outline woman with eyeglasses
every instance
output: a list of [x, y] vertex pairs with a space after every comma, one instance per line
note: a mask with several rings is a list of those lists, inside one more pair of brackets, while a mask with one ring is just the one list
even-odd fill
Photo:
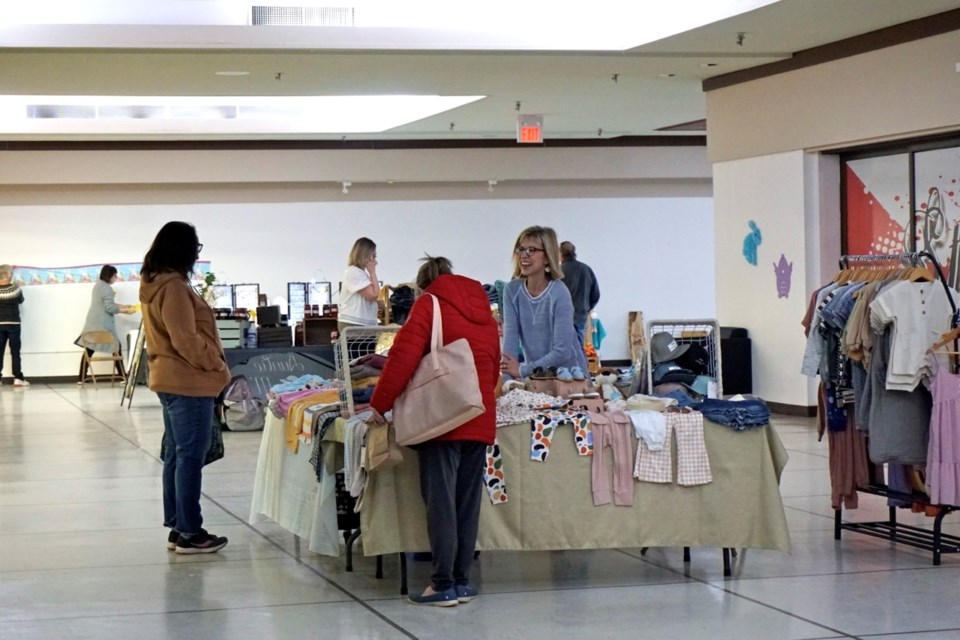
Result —
[[[501, 304], [503, 323], [503, 351], [501, 373], [515, 379], [528, 377], [536, 370], [547, 371], [551, 368], [579, 368], [579, 375], [587, 370], [586, 356], [576, 335], [573, 318], [573, 306], [569, 291], [560, 281], [563, 276], [560, 263], [559, 247], [555, 231], [551, 227], [533, 226], [523, 230], [515, 240], [513, 257], [514, 265], [513, 280], [505, 286]], [[523, 364], [518, 360], [521, 349], [524, 357]]]
[[161, 228], [143, 260], [139, 298], [141, 302], [149, 365], [149, 388], [158, 394], [163, 410], [165, 447], [162, 473], [164, 524], [169, 530], [167, 548], [180, 554], [214, 553], [227, 545], [227, 538], [213, 535], [203, 529], [200, 503], [202, 470], [212, 437], [214, 400], [230, 380], [212, 309], [191, 286], [190, 277], [202, 247], [193, 226], [184, 222], [169, 222]]

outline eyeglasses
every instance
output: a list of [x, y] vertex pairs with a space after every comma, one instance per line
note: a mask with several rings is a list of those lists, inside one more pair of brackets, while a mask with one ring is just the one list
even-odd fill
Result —
[[531, 256], [538, 252], [544, 252], [544, 249], [535, 247], [517, 247], [515, 250], [515, 254], [522, 256]]
[[199, 254], [202, 250], [204, 245], [202, 243], [198, 243], [197, 248], [197, 253]]

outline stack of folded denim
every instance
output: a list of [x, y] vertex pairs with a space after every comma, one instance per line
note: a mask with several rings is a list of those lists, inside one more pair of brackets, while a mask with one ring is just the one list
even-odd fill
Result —
[[769, 424], [770, 410], [761, 399], [746, 399], [738, 401], [712, 399], [708, 398], [699, 403], [690, 404], [691, 408], [701, 412], [705, 418], [713, 422], [723, 424], [732, 428], [737, 431], [747, 430], [756, 428]]
[[[689, 393], [679, 389], [675, 389], [663, 393], [657, 392], [652, 395], [656, 397], [666, 398], [675, 400], [679, 408], [692, 407], [696, 408], [697, 402], [693, 399]], [[669, 385], [661, 385], [661, 387], [665, 387]]]

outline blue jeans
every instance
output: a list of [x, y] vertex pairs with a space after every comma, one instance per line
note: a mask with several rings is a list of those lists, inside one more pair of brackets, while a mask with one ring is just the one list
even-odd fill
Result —
[[586, 320], [582, 324], [580, 323], [574, 322], [574, 326], [576, 334], [579, 340], [581, 347], [585, 346], [585, 338]]
[[730, 401], [718, 399], [706, 399], [702, 402], [691, 405], [693, 409], [700, 411], [705, 419], [729, 426], [738, 431], [759, 427], [769, 423], [770, 412], [765, 403], [759, 400]]
[[164, 525], [186, 535], [199, 533], [203, 523], [200, 504], [202, 472], [206, 453], [210, 446], [214, 404], [214, 397], [192, 397], [159, 392], [158, 396], [162, 405], [165, 435], [167, 442], [162, 474], [164, 517]]
[[14, 378], [23, 380], [24, 376], [21, 367], [21, 324], [0, 324], [0, 375], [2, 375], [4, 355], [8, 341], [9, 342], [12, 361], [12, 370]]

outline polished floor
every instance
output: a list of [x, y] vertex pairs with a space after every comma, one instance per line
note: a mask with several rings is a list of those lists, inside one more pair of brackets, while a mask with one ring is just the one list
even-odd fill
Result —
[[[203, 507], [208, 529], [231, 540], [220, 554], [181, 557], [166, 550], [161, 520], [159, 445], [163, 423], [155, 395], [139, 386], [129, 409], [119, 405], [121, 388], [39, 384], [23, 389], [0, 385], [0, 639], [68, 639], [423, 638], [643, 638], [695, 640], [870, 638], [925, 640], [960, 638], [960, 556], [945, 556], [942, 567], [933, 567], [926, 552], [851, 533], [835, 542], [829, 499], [826, 443], [818, 442], [810, 420], [776, 416], [774, 425], [791, 454], [781, 485], [794, 550], [789, 554], [746, 549], [736, 557], [732, 577], [724, 579], [719, 551], [693, 549], [691, 563], [683, 564], [681, 549], [628, 549], [570, 552], [482, 553], [473, 576], [483, 595], [475, 601], [448, 610], [408, 605], [398, 594], [398, 560], [385, 559], [385, 580], [375, 579], [373, 559], [358, 557], [354, 573], [345, 573], [342, 559], [321, 557], [303, 550], [292, 535], [273, 524], [247, 525], [260, 433], [226, 433], [227, 456], [205, 470]], [[866, 496], [857, 518], [882, 519], [887, 511], [880, 499]], [[410, 561], [411, 589], [427, 583], [428, 563]], [[947, 519], [946, 531], [957, 534], [960, 515]], [[924, 525], [930, 519], [908, 514], [901, 518]]]

